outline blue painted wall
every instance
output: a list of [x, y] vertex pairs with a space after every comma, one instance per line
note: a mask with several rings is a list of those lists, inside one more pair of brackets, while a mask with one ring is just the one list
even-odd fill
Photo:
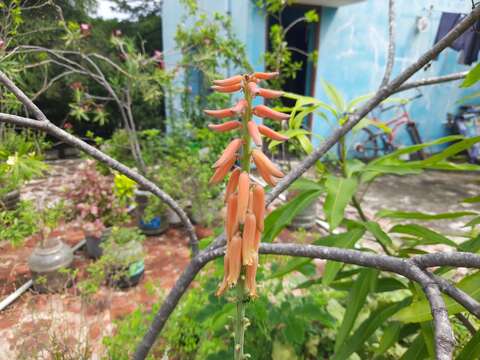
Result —
[[[368, 0], [363, 2], [337, 8], [322, 8], [321, 12], [318, 61], [316, 69], [314, 96], [322, 100], [328, 101], [321, 85], [321, 79], [325, 79], [339, 89], [347, 100], [376, 90], [383, 76], [388, 38], [387, 25], [388, 2], [381, 0]], [[432, 46], [442, 11], [461, 12], [469, 12], [471, 4], [467, 0], [398, 0], [396, 8], [397, 45], [393, 77], [416, 59], [426, 50]], [[266, 18], [253, 4], [252, 0], [199, 0], [200, 6], [212, 13], [216, 11], [224, 13], [231, 9], [233, 23], [236, 34], [246, 45], [249, 58], [256, 70], [263, 70], [262, 55], [266, 45]], [[408, 110], [414, 120], [418, 123], [422, 137], [426, 140], [437, 138], [446, 134], [445, 124], [447, 112], [454, 112], [457, 106], [457, 101], [469, 92], [458, 88], [459, 81], [441, 85], [421, 88], [424, 97], [409, 105]], [[164, 5], [164, 20], [163, 33], [167, 66], [173, 66], [178, 59], [178, 54], [168, 52], [175, 47], [174, 38], [175, 30], [183, 13], [183, 7], [176, 1], [166, 1]], [[421, 70], [414, 78], [422, 78], [447, 74], [468, 69], [468, 67], [457, 63], [459, 53], [447, 48], [426, 71]], [[318, 117], [313, 120], [313, 131], [323, 137], [331, 133], [331, 126]], [[417, 18], [424, 15], [429, 21], [429, 28], [423, 32], [416, 31]], [[399, 137], [400, 142], [408, 144], [408, 137], [404, 134]], [[398, 96], [411, 97], [415, 92], [405, 92]]]

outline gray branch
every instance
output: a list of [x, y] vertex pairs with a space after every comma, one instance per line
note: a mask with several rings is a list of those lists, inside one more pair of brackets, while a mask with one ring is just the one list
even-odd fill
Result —
[[393, 93], [396, 93], [424, 86], [433, 85], [448, 82], [464, 79], [468, 73], [468, 71], [460, 72], [442, 76], [426, 78], [418, 80], [405, 83], [397, 88]]
[[392, 72], [394, 64], [396, 43], [395, 36], [395, 0], [389, 0], [388, 9], [388, 31], [389, 37], [388, 41], [387, 56], [385, 71], [383, 78], [380, 85], [380, 88], [384, 87], [389, 82]]

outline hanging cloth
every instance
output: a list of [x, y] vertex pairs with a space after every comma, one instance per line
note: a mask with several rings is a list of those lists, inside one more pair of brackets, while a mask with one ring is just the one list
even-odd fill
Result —
[[[480, 35], [472, 28], [470, 28], [455, 40], [449, 47], [462, 53], [459, 58], [459, 64], [470, 65], [478, 59], [478, 54], [480, 50]], [[456, 13], [443, 12], [441, 17], [434, 43], [436, 44], [439, 41], [467, 15]]]

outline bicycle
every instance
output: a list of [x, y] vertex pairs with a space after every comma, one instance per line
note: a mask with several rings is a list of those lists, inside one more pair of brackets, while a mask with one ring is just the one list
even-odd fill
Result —
[[[462, 135], [467, 138], [475, 137], [480, 135], [480, 106], [469, 105], [459, 106], [458, 113], [455, 115], [451, 114], [447, 114], [447, 128], [451, 130], [454, 133]], [[466, 152], [470, 163], [476, 164], [480, 164], [480, 142], [472, 145]]]
[[[399, 131], [405, 126], [412, 144], [422, 144], [422, 140], [416, 122], [412, 120], [407, 110], [406, 105], [415, 100], [420, 98], [424, 95], [420, 93], [419, 94], [403, 101], [399, 104], [395, 104], [387, 107], [378, 107], [379, 112], [378, 116], [372, 119], [372, 122], [380, 124], [378, 126], [372, 125], [361, 129], [357, 138], [362, 139], [353, 145], [353, 152], [349, 151], [354, 157], [362, 160], [368, 162], [379, 156], [393, 152], [399, 148], [395, 141]], [[398, 109], [398, 107], [401, 111], [400, 115], [392, 119], [385, 122], [380, 120], [379, 116], [385, 112]], [[426, 154], [422, 149], [410, 155], [410, 160], [422, 160], [426, 158]], [[342, 146], [339, 142], [338, 151], [339, 159], [343, 159], [346, 154], [343, 150]], [[389, 128], [389, 131], [382, 130], [385, 126]]]

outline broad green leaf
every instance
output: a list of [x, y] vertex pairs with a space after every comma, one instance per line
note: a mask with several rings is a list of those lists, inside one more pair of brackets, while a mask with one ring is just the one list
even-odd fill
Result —
[[476, 333], [464, 347], [463, 349], [457, 357], [456, 360], [466, 360], [479, 359], [480, 357], [480, 331], [477, 331]]
[[378, 270], [370, 269], [363, 269], [360, 273], [349, 294], [345, 314], [339, 329], [336, 335], [335, 350], [335, 356], [331, 359], [343, 359], [349, 356], [341, 357], [336, 355], [340, 353], [339, 350], [343, 348], [350, 332], [354, 325], [360, 311], [364, 305], [373, 283], [374, 285], [379, 274]]
[[331, 102], [335, 105], [337, 114], [341, 114], [347, 111], [345, 101], [343, 97], [337, 89], [331, 84], [324, 80], [322, 80], [322, 86], [327, 96]]
[[479, 224], [480, 224], [480, 216], [474, 218], [465, 225], [463, 226], [466, 227], [473, 227]]
[[[358, 240], [362, 237], [366, 230], [358, 228], [357, 228], [345, 233], [332, 235], [315, 241], [315, 245], [329, 246], [333, 246], [343, 248], [352, 248]], [[343, 265], [342, 263], [329, 260], [326, 264], [324, 272], [322, 281], [325, 286], [328, 286], [335, 278], [337, 274]]]
[[467, 138], [453, 144], [448, 147], [444, 150], [437, 154], [433, 155], [426, 159], [418, 162], [421, 166], [431, 165], [437, 163], [442, 160], [444, 160], [463, 151], [469, 149], [473, 145], [480, 142], [480, 136], [476, 136], [478, 137]]
[[437, 244], [439, 243], [448, 245], [456, 248], [457, 244], [448, 238], [443, 235], [438, 233], [423, 226], [415, 224], [408, 224], [404, 225], [400, 224], [395, 226], [388, 232], [393, 233], [397, 233], [410, 235], [421, 239], [422, 241], [420, 245], [433, 244]]
[[324, 205], [324, 211], [332, 232], [341, 223], [344, 217], [344, 212], [347, 205], [351, 200], [357, 189], [357, 180], [353, 178], [344, 178], [328, 175], [325, 184], [327, 194]]
[[480, 79], [480, 63], [476, 65], [468, 72], [468, 73], [464, 80], [460, 86], [461, 87], [465, 88], [470, 87], [477, 83]]
[[[387, 277], [389, 278], [379, 278], [377, 281], [375, 291], [376, 293], [387, 292], [398, 290], [402, 290], [408, 287], [398, 279]], [[354, 285], [355, 281], [354, 280], [350, 281], [335, 281], [330, 284], [331, 287], [337, 290], [343, 291], [347, 291], [351, 289]], [[320, 279], [317, 279], [317, 282], [320, 282]]]
[[371, 126], [373, 126], [381, 130], [385, 133], [388, 134], [392, 133], [392, 129], [387, 125], [384, 123], [377, 120], [367, 118], [363, 118], [352, 130], [352, 133], [355, 133], [366, 127]]
[[286, 226], [290, 224], [293, 218], [317, 199], [322, 191], [320, 190], [311, 190], [301, 193], [292, 200], [271, 212], [265, 219], [265, 227], [262, 239], [265, 242], [272, 242], [275, 238]]
[[408, 348], [408, 350], [404, 353], [400, 359], [401, 360], [413, 360], [426, 359], [428, 353], [426, 347], [422, 334], [420, 334], [416, 336], [416, 337], [413, 341]]
[[305, 135], [298, 135], [296, 138], [305, 153], [310, 154], [313, 150], [313, 146], [309, 138]]
[[[410, 323], [417, 323], [431, 320], [432, 319], [429, 305], [427, 300], [421, 300], [413, 303], [408, 307], [402, 310], [395, 315], [394, 319], [400, 321]], [[467, 293], [478, 301], [480, 298], [480, 288], [478, 285], [480, 282], [480, 272], [475, 272], [475, 273], [466, 277], [459, 282], [456, 286]], [[447, 309], [450, 315], [454, 315], [465, 310], [462, 306], [447, 296], [443, 296]]]
[[365, 167], [365, 163], [358, 159], [347, 159], [344, 164], [346, 176], [349, 178], [351, 177], [355, 174], [359, 172]]
[[362, 224], [375, 238], [378, 241], [383, 245], [387, 247], [389, 247], [393, 245], [391, 238], [385, 233], [377, 222], [371, 221], [367, 221], [369, 222], [363, 222]]
[[477, 253], [480, 249], [480, 235], [479, 235], [474, 238], [466, 241], [462, 243], [458, 246], [458, 251]]
[[341, 339], [343, 340], [340, 347], [336, 351], [332, 359], [333, 360], [347, 359], [352, 354], [362, 347], [374, 332], [380, 327], [393, 315], [401, 309], [408, 305], [410, 298], [403, 300], [403, 301], [382, 306], [373, 311], [370, 315], [348, 339]]
[[294, 271], [298, 271], [303, 272], [302, 269], [305, 269], [304, 268], [312, 263], [312, 259], [307, 258], [296, 258], [289, 260], [286, 264], [282, 265], [279, 269], [276, 269], [274, 273], [266, 279], [269, 279], [281, 277], [282, 277]]
[[373, 93], [369, 93], [369, 94], [362, 95], [355, 98], [350, 101], [347, 106], [347, 111], [350, 112], [354, 111], [355, 110], [357, 105], [366, 101], [370, 99], [373, 95]]
[[467, 203], [476, 203], [480, 202], [480, 196], [476, 196], [474, 197], [466, 198], [462, 200], [462, 202]]
[[436, 139], [436, 140], [420, 144], [412, 145], [407, 147], [401, 148], [389, 154], [383, 156], [370, 162], [369, 165], [373, 166], [386, 160], [390, 158], [398, 158], [402, 155], [413, 153], [431, 146], [441, 145], [442, 144], [462, 140], [465, 138], [460, 135], [452, 135]]
[[302, 177], [295, 181], [290, 187], [290, 189], [295, 190], [307, 191], [310, 190], [324, 190], [324, 186], [316, 181], [311, 180], [307, 178]]
[[379, 347], [375, 351], [375, 355], [378, 356], [383, 354], [398, 341], [399, 337], [403, 324], [399, 322], [393, 322], [387, 326], [381, 338], [379, 343]]
[[453, 212], [445, 213], [433, 214], [429, 214], [421, 212], [412, 212], [400, 211], [386, 210], [387, 209], [377, 212], [376, 217], [383, 218], [383, 217], [395, 219], [404, 219], [429, 220], [456, 219], [461, 217], [477, 215], [477, 213], [468, 211]]
[[424, 339], [425, 344], [430, 358], [433, 359], [435, 358], [435, 352], [434, 335], [432, 322], [422, 322], [421, 324], [420, 322], [421, 329], [421, 333]]

